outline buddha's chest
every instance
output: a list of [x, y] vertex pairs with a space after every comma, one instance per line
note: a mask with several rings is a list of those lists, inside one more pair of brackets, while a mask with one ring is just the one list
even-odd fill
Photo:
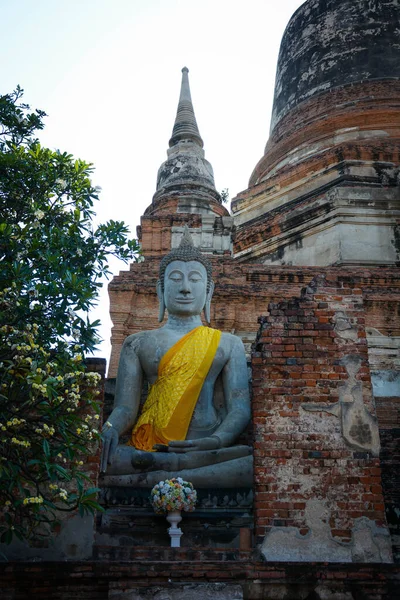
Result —
[[[189, 350], [182, 349], [179, 354], [174, 354], [174, 350], [181, 337], [177, 335], [175, 336], [169, 336], [167, 340], [160, 336], [160, 339], [154, 340], [154, 339], [143, 345], [140, 354], [140, 361], [143, 369], [150, 384], [154, 383], [160, 373], [160, 362], [161, 364], [161, 370], [167, 370], [170, 363], [179, 373], [179, 364], [181, 360], [183, 371], [189, 367], [194, 370], [200, 365], [205, 356], [207, 349], [193, 347]], [[211, 364], [205, 378], [205, 382], [213, 384], [221, 371], [226, 361], [226, 352], [221, 343], [212, 357]]]

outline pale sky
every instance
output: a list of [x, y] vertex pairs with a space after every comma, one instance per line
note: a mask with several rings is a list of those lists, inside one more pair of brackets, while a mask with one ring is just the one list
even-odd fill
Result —
[[[277, 58], [282, 35], [291, 16], [304, 0], [100, 0], [0, 0], [1, 31], [0, 94], [11, 92], [18, 83], [25, 91], [24, 101], [48, 114], [40, 140], [43, 145], [65, 151], [96, 165], [93, 184], [102, 186], [100, 202], [94, 207], [101, 222], [110, 219], [125, 220], [134, 236], [144, 210], [151, 202], [155, 189], [157, 170], [165, 159], [178, 103], [182, 66], [188, 66], [193, 104], [206, 156], [213, 166], [217, 190], [228, 188], [231, 199], [246, 188], [252, 171], [262, 154], [268, 138]], [[108, 295], [105, 287], [99, 307], [91, 317], [102, 319], [101, 335], [104, 340], [97, 355], [109, 359], [111, 322], [108, 316]], [[128, 267], [115, 261], [112, 266], [115, 273]]]

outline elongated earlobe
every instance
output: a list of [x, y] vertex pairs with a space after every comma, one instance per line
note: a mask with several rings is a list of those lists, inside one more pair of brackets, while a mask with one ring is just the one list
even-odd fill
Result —
[[204, 308], [204, 313], [206, 322], [209, 324], [211, 319], [210, 313], [211, 311], [211, 300], [213, 295], [214, 289], [214, 283], [215, 282], [211, 281], [210, 288], [207, 294], [206, 300]]
[[162, 288], [161, 281], [159, 280], [158, 279], [156, 288], [159, 301], [159, 312], [158, 321], [161, 322], [163, 321], [165, 312], [165, 307], [164, 296]]

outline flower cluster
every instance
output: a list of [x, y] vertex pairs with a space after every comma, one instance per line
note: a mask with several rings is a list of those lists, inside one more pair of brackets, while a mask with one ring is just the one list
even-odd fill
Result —
[[14, 437], [11, 438], [11, 443], [17, 445], [17, 446], [21, 446], [25, 448], [29, 448], [31, 445], [31, 443], [29, 441], [25, 440], [19, 440], [18, 438]]
[[193, 487], [192, 483], [184, 481], [182, 478], [178, 477], [170, 480], [161, 481], [152, 488], [151, 495], [151, 503], [156, 513], [160, 514], [175, 510], [181, 510], [189, 512], [194, 510], [197, 499], [197, 494]]
[[37, 496], [35, 497], [26, 497], [23, 501], [23, 505], [34, 504], [42, 504], [43, 502], [43, 497], [41, 496]]
[[[96, 447], [91, 445], [98, 439], [99, 408], [96, 398], [101, 376], [97, 373], [86, 372], [80, 347], [74, 349], [70, 345], [47, 351], [42, 347], [40, 338], [42, 326], [35, 323], [0, 325], [0, 505], [4, 518], [0, 522], [0, 541], [10, 542], [14, 534], [20, 539], [31, 536], [37, 527], [42, 533], [50, 522], [56, 521], [56, 511], [76, 510], [79, 506], [84, 511], [95, 510], [98, 506], [95, 499], [95, 488], [85, 489], [84, 458]], [[13, 293], [1, 291], [0, 296], [0, 312], [15, 300]]]

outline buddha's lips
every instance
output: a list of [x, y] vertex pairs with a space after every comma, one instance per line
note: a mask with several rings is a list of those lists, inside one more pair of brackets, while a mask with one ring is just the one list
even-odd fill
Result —
[[177, 297], [176, 302], [186, 304], [192, 303], [195, 299], [194, 298], [188, 299], [182, 299], [178, 298]]

